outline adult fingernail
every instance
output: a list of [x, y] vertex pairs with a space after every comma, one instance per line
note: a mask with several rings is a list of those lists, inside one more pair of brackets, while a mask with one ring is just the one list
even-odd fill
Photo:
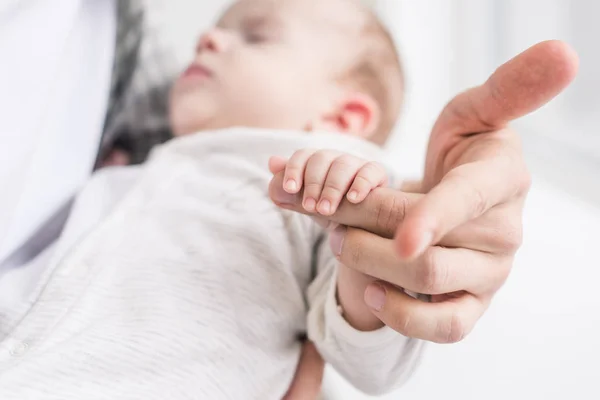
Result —
[[331, 232], [330, 237], [330, 246], [332, 251], [336, 257], [339, 257], [341, 254], [347, 228], [343, 225], [339, 225]]
[[384, 287], [378, 284], [372, 284], [366, 288], [364, 298], [365, 301], [368, 306], [376, 311], [381, 311], [385, 303], [386, 297], [386, 291]]
[[287, 193], [283, 188], [279, 189], [274, 190], [272, 194], [273, 201], [276, 203], [286, 205], [291, 205], [296, 204], [297, 200], [297, 195], [295, 194]]

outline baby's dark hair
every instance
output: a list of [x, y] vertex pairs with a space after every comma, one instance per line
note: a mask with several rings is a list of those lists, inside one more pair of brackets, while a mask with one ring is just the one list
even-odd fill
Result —
[[401, 62], [392, 36], [374, 12], [363, 6], [366, 18], [365, 22], [358, 33], [361, 45], [358, 59], [343, 78], [344, 83], [354, 86], [373, 98], [380, 107], [380, 121], [371, 139], [375, 143], [382, 145], [385, 143], [393, 129], [399, 116], [403, 100], [404, 80]]

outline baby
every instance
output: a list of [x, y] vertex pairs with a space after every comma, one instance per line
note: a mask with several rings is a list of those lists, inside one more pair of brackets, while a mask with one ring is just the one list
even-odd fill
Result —
[[[11, 338], [28, 342], [28, 353], [0, 375], [0, 398], [123, 399], [280, 399], [291, 382], [300, 353], [298, 336], [306, 332], [327, 361], [356, 387], [370, 393], [383, 393], [400, 385], [410, 375], [420, 355], [421, 344], [382, 326], [361, 303], [366, 277], [343, 269], [328, 246], [325, 231], [307, 216], [281, 210], [270, 201], [267, 191], [273, 174], [285, 170], [284, 188], [292, 194], [303, 190], [305, 209], [327, 215], [334, 213], [344, 195], [352, 202], [361, 202], [373, 188], [384, 185], [388, 178], [380, 165], [367, 161], [381, 159], [380, 145], [384, 143], [400, 111], [402, 84], [399, 62], [390, 37], [371, 12], [351, 0], [240, 0], [226, 11], [216, 26], [200, 38], [192, 64], [173, 85], [170, 119], [177, 138], [156, 149], [146, 164], [136, 167], [106, 169], [95, 176], [78, 197], [49, 272], [32, 301], [33, 305], [15, 314]], [[57, 397], [44, 397], [50, 384]]]

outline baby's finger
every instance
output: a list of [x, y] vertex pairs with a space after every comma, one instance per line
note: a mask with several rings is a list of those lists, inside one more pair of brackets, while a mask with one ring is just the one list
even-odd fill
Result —
[[268, 166], [270, 171], [274, 176], [285, 169], [287, 163], [287, 159], [284, 158], [279, 156], [272, 156], [269, 160]]
[[357, 173], [347, 195], [347, 199], [354, 204], [362, 202], [373, 189], [387, 184], [387, 175], [385, 169], [380, 165], [373, 162], [368, 162]]
[[297, 193], [301, 190], [304, 177], [305, 168], [310, 157], [315, 153], [315, 149], [304, 149], [295, 152], [287, 162], [284, 175], [283, 186], [285, 191], [292, 194]]
[[328, 172], [320, 198], [317, 207], [317, 211], [324, 216], [330, 216], [336, 211], [344, 195], [347, 191], [356, 175], [356, 173], [362, 166], [366, 162], [358, 158], [347, 155], [342, 155], [334, 160]]
[[311, 156], [307, 163], [304, 175], [304, 187], [303, 206], [306, 211], [311, 212], [315, 212], [316, 210], [317, 202], [321, 195], [326, 178], [333, 161], [339, 156], [338, 152], [324, 150], [316, 153]]

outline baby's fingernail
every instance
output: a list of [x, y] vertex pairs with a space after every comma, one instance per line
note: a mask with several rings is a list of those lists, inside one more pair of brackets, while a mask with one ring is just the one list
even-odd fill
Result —
[[348, 200], [352, 201], [356, 201], [358, 197], [358, 192], [355, 190], [353, 190], [349, 192], [347, 198], [348, 196]]
[[319, 211], [321, 214], [328, 215], [331, 213], [331, 204], [329, 200], [325, 199], [321, 201], [319, 205]]
[[330, 234], [330, 247], [335, 256], [338, 257], [341, 255], [343, 245], [347, 228], [343, 225], [338, 225]]
[[365, 301], [368, 306], [376, 311], [380, 311], [383, 309], [386, 299], [386, 291], [384, 287], [380, 285], [375, 283], [367, 287], [365, 291], [364, 298]]
[[296, 180], [290, 179], [285, 183], [285, 185], [284, 189], [288, 192], [296, 192], [297, 190], [297, 185], [295, 181]]
[[314, 212], [316, 207], [316, 201], [312, 198], [307, 198], [304, 202], [303, 207], [304, 205], [305, 210], [309, 212]]

